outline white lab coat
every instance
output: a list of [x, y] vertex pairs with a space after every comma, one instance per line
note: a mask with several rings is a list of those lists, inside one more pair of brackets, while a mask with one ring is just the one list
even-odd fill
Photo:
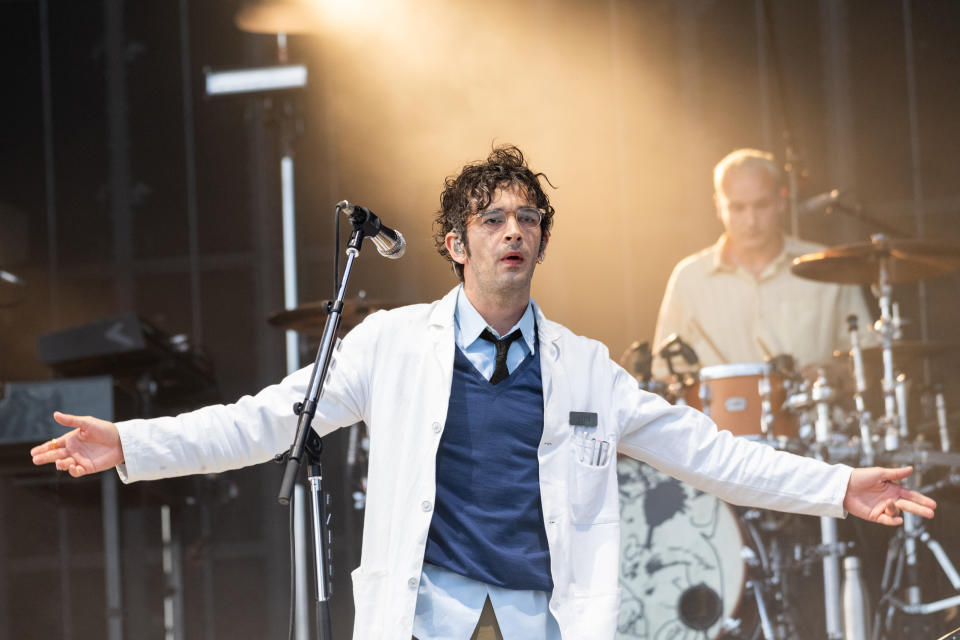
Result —
[[[840, 516], [851, 468], [787, 454], [718, 430], [703, 414], [640, 390], [635, 380], [612, 360], [603, 344], [577, 335], [549, 320], [536, 308], [544, 397], [544, 427], [539, 450], [541, 497], [554, 586], [550, 607], [566, 640], [613, 638], [618, 608], [619, 509], [615, 455], [600, 467], [583, 465], [574, 455], [570, 411], [597, 413], [596, 439], [609, 441], [624, 453], [732, 503], [824, 516]], [[321, 435], [363, 419], [371, 434], [361, 566], [353, 573], [355, 610], [354, 639], [410, 639], [425, 546], [435, 497], [435, 456], [447, 414], [454, 359], [455, 288], [440, 301], [374, 313], [347, 335], [336, 352], [313, 426]], [[124, 482], [224, 470], [264, 462], [288, 448], [297, 426], [291, 405], [304, 398], [310, 366], [235, 404], [202, 409], [176, 417], [118, 423], [126, 462], [118, 468]]]

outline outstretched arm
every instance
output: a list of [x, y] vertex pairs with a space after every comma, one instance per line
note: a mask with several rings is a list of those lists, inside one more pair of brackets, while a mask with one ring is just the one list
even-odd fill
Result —
[[34, 465], [55, 463], [57, 469], [68, 471], [73, 478], [110, 469], [125, 461], [118, 430], [114, 423], [88, 416], [84, 417], [55, 412], [54, 418], [59, 424], [73, 428], [64, 435], [34, 447], [31, 451]]
[[889, 468], [872, 467], [854, 469], [850, 478], [843, 506], [849, 513], [869, 521], [896, 527], [904, 522], [899, 512], [904, 511], [928, 518], [932, 518], [937, 505], [935, 501], [918, 492], [903, 488], [899, 483], [913, 472], [913, 467]]

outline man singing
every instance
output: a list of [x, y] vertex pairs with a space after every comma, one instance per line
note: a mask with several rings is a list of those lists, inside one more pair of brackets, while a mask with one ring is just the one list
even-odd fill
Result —
[[[614, 637], [618, 608], [619, 509], [615, 457], [619, 451], [732, 503], [824, 516], [854, 515], [883, 524], [899, 525], [901, 510], [932, 518], [935, 502], [898, 484], [911, 469], [854, 469], [799, 457], [719, 431], [703, 414], [640, 390], [635, 380], [609, 358], [606, 347], [550, 321], [530, 298], [531, 279], [548, 246], [554, 211], [540, 181], [546, 177], [529, 169], [519, 149], [506, 145], [446, 180], [436, 224], [437, 247], [462, 282], [439, 301], [374, 313], [346, 336], [335, 358], [312, 426], [321, 434], [364, 420], [370, 432], [368, 488], [360, 568], [354, 570], [355, 638], [410, 640], [501, 637], [509, 639], [594, 639]], [[268, 461], [291, 444], [297, 420], [290, 407], [305, 396], [309, 367], [231, 405], [208, 407], [175, 417], [114, 423], [56, 413], [56, 420], [74, 430], [31, 451], [36, 464], [52, 463], [76, 477], [116, 467], [125, 482], [229, 469]]]

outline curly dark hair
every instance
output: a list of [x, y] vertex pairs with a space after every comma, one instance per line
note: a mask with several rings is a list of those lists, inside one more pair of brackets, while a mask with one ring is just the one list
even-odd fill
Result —
[[542, 210], [541, 231], [544, 243], [552, 226], [554, 210], [540, 183], [541, 178], [553, 187], [546, 175], [542, 173], [534, 173], [527, 165], [520, 149], [513, 145], [494, 146], [486, 161], [478, 161], [465, 165], [458, 176], [447, 177], [441, 197], [441, 206], [433, 223], [435, 246], [439, 254], [451, 262], [458, 278], [463, 281], [463, 266], [453, 261], [446, 248], [445, 236], [452, 231], [458, 234], [468, 254], [469, 250], [466, 228], [470, 215], [483, 210], [489, 205], [497, 189], [507, 187], [518, 188], [531, 199], [536, 207]]

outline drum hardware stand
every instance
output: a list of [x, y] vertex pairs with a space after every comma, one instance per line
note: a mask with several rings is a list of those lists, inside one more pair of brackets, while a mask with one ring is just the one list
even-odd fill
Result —
[[763, 374], [758, 381], [758, 390], [761, 400], [761, 422], [760, 426], [762, 435], [769, 441], [774, 440], [774, 432], [773, 425], [774, 417], [771, 404], [772, 389], [770, 380], [769, 369], [765, 369]]
[[[745, 587], [752, 592], [757, 608], [763, 639], [768, 640], [785, 640], [796, 637], [795, 628], [791, 619], [785, 615], [785, 605], [783, 573], [784, 569], [775, 537], [773, 538], [774, 548], [768, 551], [754, 521], [763, 519], [763, 511], [756, 509], [749, 509], [741, 514], [740, 519], [756, 548], [756, 553], [750, 553], [751, 558], [745, 559], [748, 565], [754, 567], [758, 566], [762, 576], [747, 580]], [[766, 602], [770, 597], [777, 606], [776, 611], [772, 611]]]
[[892, 343], [901, 337], [901, 322], [898, 305], [891, 302], [892, 288], [889, 269], [890, 253], [887, 237], [883, 234], [875, 234], [870, 237], [878, 256], [878, 282], [874, 289], [874, 293], [880, 304], [881, 316], [874, 326], [881, 339], [883, 363], [883, 377], [884, 415], [881, 421], [884, 428], [884, 447], [888, 452], [898, 449], [900, 436], [898, 426], [900, 419], [897, 405]]
[[850, 353], [853, 361], [855, 384], [855, 405], [858, 416], [862, 453], [865, 466], [873, 466], [875, 453], [873, 445], [871, 429], [871, 415], [865, 406], [864, 394], [866, 390], [866, 380], [864, 371], [862, 351], [858, 328], [858, 317], [852, 314], [847, 317], [848, 329], [850, 335], [851, 347]]
[[[837, 522], [835, 518], [821, 517], [822, 560], [824, 585], [825, 621], [828, 640], [866, 640], [866, 630], [864, 618], [867, 604], [864, 591], [844, 583], [841, 591], [841, 571], [840, 560], [847, 548], [847, 544], [839, 542], [837, 531]], [[812, 387], [811, 398], [816, 407], [815, 435], [817, 446], [816, 458], [829, 462], [829, 445], [832, 434], [830, 408], [835, 395], [827, 380], [825, 371], [821, 369]], [[847, 580], [855, 578], [859, 587], [859, 561], [853, 557], [848, 557], [843, 560]]]
[[754, 594], [763, 635], [766, 640], [776, 640], [784, 636], [775, 633], [761, 590], [760, 584], [756, 580], [751, 580], [746, 583], [746, 588], [751, 589]]
[[634, 342], [630, 347], [629, 351], [637, 353], [637, 358], [634, 364], [634, 375], [640, 379], [643, 388], [646, 389], [653, 377], [652, 371], [653, 355], [649, 342]]
[[[347, 259], [335, 302], [330, 303], [321, 343], [303, 402], [294, 404], [294, 411], [299, 418], [296, 434], [290, 449], [280, 458], [286, 458], [284, 473], [278, 499], [281, 504], [289, 505], [301, 466], [301, 459], [306, 451], [309, 468], [314, 546], [316, 591], [317, 637], [321, 640], [332, 640], [332, 624], [329, 605], [330, 590], [329, 545], [330, 540], [328, 528], [330, 517], [325, 508], [328, 498], [323, 498], [321, 469], [317, 458], [323, 443], [311, 426], [330, 366], [334, 348], [339, 342], [335, 337], [340, 325], [345, 293], [354, 262], [359, 255], [364, 237], [373, 237], [378, 233], [369, 218], [351, 215], [350, 219], [354, 228], [346, 249]], [[337, 205], [338, 212], [347, 204], [341, 203]]]
[[657, 350], [657, 356], [665, 361], [672, 381], [668, 384], [667, 390], [670, 396], [676, 404], [686, 404], [684, 390], [694, 385], [693, 378], [688, 374], [676, 371], [673, 360], [677, 357], [682, 357], [686, 364], [692, 367], [698, 364], [699, 360], [693, 348], [682, 340], [679, 335], [675, 333], [668, 336], [663, 343]]
[[908, 406], [908, 383], [905, 374], [901, 372], [896, 376], [895, 387], [895, 395], [898, 413], [899, 434], [900, 440], [905, 440], [909, 437], [907, 412]]
[[[821, 517], [821, 535], [822, 543], [827, 552], [822, 559], [823, 570], [826, 628], [828, 640], [843, 640], [840, 581], [840, 560], [841, 552], [838, 548], [837, 522], [835, 518]], [[830, 403], [834, 394], [827, 381], [825, 372], [821, 370], [812, 388], [812, 398], [816, 405], [817, 415], [815, 426], [818, 459], [826, 461], [831, 432]]]
[[799, 381], [795, 381], [789, 391], [783, 407], [795, 415], [798, 421], [798, 433], [801, 439], [806, 442], [814, 431], [814, 427], [809, 415], [809, 411], [812, 407], [810, 383], [806, 380], [800, 379]]
[[942, 386], [938, 385], [935, 387], [936, 411], [941, 447], [941, 451], [946, 452], [950, 452], [952, 444], [950, 440], [946, 407]]
[[[960, 575], [941, 545], [926, 530], [919, 516], [904, 512], [904, 525], [890, 542], [880, 587], [884, 593], [875, 616], [873, 639], [879, 638], [881, 631], [881, 615], [884, 619], [883, 629], [889, 632], [897, 609], [907, 615], [918, 616], [934, 613], [960, 604], [960, 594], [929, 603], [922, 603], [917, 562], [917, 539], [926, 546], [954, 588], [960, 591]], [[925, 493], [952, 484], [960, 484], [960, 474], [955, 474], [933, 485], [919, 489]], [[904, 575], [906, 573], [906, 603], [892, 596], [901, 586]], [[918, 472], [906, 480], [907, 486], [916, 487]], [[885, 616], [881, 610], [884, 603], [888, 605]]]
[[698, 394], [702, 407], [702, 412], [707, 416], [713, 419], [711, 415], [711, 410], [712, 394], [708, 385], [701, 384], [700, 388], [698, 390]]

